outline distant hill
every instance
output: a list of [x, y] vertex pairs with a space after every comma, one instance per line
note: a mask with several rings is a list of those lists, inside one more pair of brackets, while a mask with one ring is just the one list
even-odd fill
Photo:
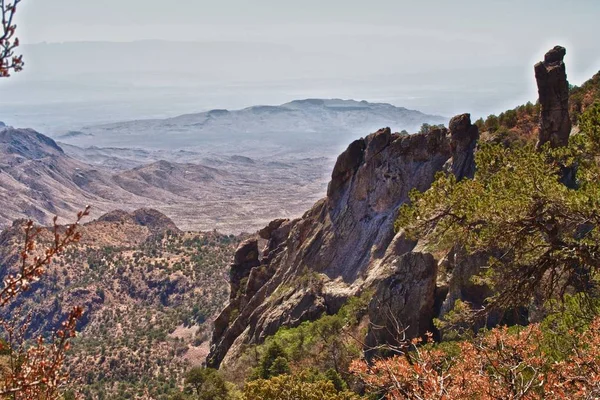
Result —
[[67, 139], [82, 136], [91, 136], [91, 134], [87, 134], [79, 131], [68, 131], [68, 132], [57, 136], [57, 139]]
[[370, 103], [366, 101], [331, 99], [307, 99], [294, 101], [277, 106], [256, 106], [234, 111], [218, 109], [200, 113], [183, 115], [173, 118], [130, 121], [82, 128], [78, 134], [60, 136], [60, 141], [82, 147], [131, 147], [161, 149], [210, 149], [215, 152], [226, 153], [233, 151], [252, 157], [258, 154], [281, 152], [288, 153], [319, 151], [321, 155], [335, 156], [351, 140], [357, 136], [387, 126], [397, 131], [405, 130], [415, 133], [423, 123], [436, 124], [447, 124], [446, 118], [383, 103]]
[[445, 119], [385, 103], [335, 99], [305, 99], [274, 106], [257, 106], [232, 111], [219, 109], [165, 119], [130, 121], [84, 128], [67, 132], [54, 140], [31, 129], [0, 128], [0, 225], [8, 225], [16, 218], [32, 218], [43, 225], [49, 223], [54, 215], [66, 218], [90, 203], [94, 217], [121, 207], [129, 211], [142, 207], [154, 207], [167, 215], [184, 229], [205, 230], [217, 228], [221, 231], [238, 233], [247, 229], [257, 229], [276, 217], [298, 217], [311, 204], [324, 194], [328, 179], [327, 175], [341, 149], [360, 135], [387, 126], [400, 130], [417, 131], [423, 123], [436, 124], [446, 123]]

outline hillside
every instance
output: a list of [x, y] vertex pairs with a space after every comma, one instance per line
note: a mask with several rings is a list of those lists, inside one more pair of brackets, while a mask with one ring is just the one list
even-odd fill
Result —
[[[81, 226], [82, 241], [55, 261], [44, 279], [32, 293], [11, 308], [23, 307], [23, 312], [34, 312], [28, 335], [46, 332], [58, 326], [69, 309], [76, 304], [84, 307], [85, 314], [78, 328], [79, 334], [69, 360], [69, 366], [74, 382], [82, 392], [95, 398], [125, 399], [145, 393], [156, 399], [167, 399], [166, 394], [178, 386], [183, 372], [191, 365], [200, 363], [207, 354], [212, 320], [227, 298], [227, 267], [238, 241], [236, 237], [212, 233], [192, 233], [180, 231], [170, 219], [155, 210], [141, 209], [131, 213], [116, 211]], [[16, 223], [0, 235], [0, 270], [3, 278], [14, 266], [23, 233], [21, 221]], [[44, 230], [39, 242], [42, 246], [51, 236]]]
[[138, 160], [127, 163], [122, 160], [135, 150], [124, 150], [120, 153], [109, 150], [91, 150], [101, 154], [112, 153], [114, 164], [106, 166], [106, 157], [102, 155], [98, 158], [88, 157], [86, 151], [69, 147], [70, 152], [77, 151], [82, 160], [68, 155], [54, 140], [32, 130], [5, 127], [0, 129], [0, 225], [9, 226], [14, 219], [31, 218], [42, 224], [49, 224], [54, 215], [66, 218], [88, 204], [92, 206], [92, 215], [97, 217], [104, 213], [121, 208], [132, 210], [142, 207], [154, 207], [166, 214], [184, 229], [209, 230], [216, 228], [221, 231], [238, 233], [246, 229], [256, 229], [278, 215], [296, 216], [323, 191], [326, 183], [320, 171], [330, 162], [323, 158], [300, 158], [281, 162], [237, 156], [216, 156], [203, 158], [192, 152], [188, 163], [183, 155], [178, 162], [151, 158], [156, 154], [148, 155], [143, 163]]
[[384, 124], [414, 131], [423, 123], [443, 123], [443, 118], [385, 104], [340, 100], [296, 100], [280, 106], [257, 106], [235, 111], [217, 110], [161, 120], [132, 121], [85, 128], [60, 135], [59, 142], [32, 130], [0, 126], [0, 214], [0, 226], [8, 226], [16, 218], [32, 218], [40, 224], [49, 224], [54, 214], [64, 217], [89, 204], [95, 217], [118, 208], [131, 211], [141, 207], [153, 207], [168, 215], [180, 228], [192, 230], [217, 229], [222, 232], [235, 233], [257, 229], [276, 217], [297, 217], [326, 191], [326, 171], [334, 164], [334, 156], [355, 132]]

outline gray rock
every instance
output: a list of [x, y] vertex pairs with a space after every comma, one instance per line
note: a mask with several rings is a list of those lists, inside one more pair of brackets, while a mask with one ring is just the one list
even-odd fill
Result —
[[473, 178], [475, 171], [474, 151], [479, 137], [479, 128], [471, 123], [470, 114], [463, 114], [453, 117], [449, 124], [449, 128], [452, 141], [452, 147], [453, 153], [451, 171], [459, 180], [465, 178]]
[[242, 290], [241, 285], [244, 279], [248, 278], [252, 269], [260, 264], [259, 260], [258, 241], [255, 239], [248, 239], [240, 244], [234, 255], [234, 261], [230, 268], [230, 282], [231, 288], [230, 299], [233, 299], [239, 295], [240, 290]]
[[401, 346], [405, 339], [421, 336], [432, 329], [432, 320], [434, 316], [434, 307], [437, 271], [437, 264], [432, 254], [416, 253], [407, 253], [399, 257], [394, 257], [390, 262], [390, 267], [394, 270], [393, 274], [379, 283], [374, 296], [368, 308], [368, 313], [370, 322], [369, 329], [365, 343], [367, 347], [367, 357], [370, 358], [379, 352], [378, 347], [384, 345], [395, 347]]
[[[416, 245], [393, 230], [398, 208], [407, 201], [411, 189], [423, 191], [430, 187], [437, 172], [441, 171], [453, 155], [457, 161], [452, 169], [462, 177], [471, 175], [474, 170], [472, 153], [479, 133], [471, 126], [470, 117], [466, 114], [453, 119], [453, 135], [445, 129], [438, 129], [426, 134], [404, 135], [392, 133], [388, 127], [353, 143], [339, 156], [333, 171], [326, 198], [319, 201], [299, 219], [294, 221], [275, 221], [260, 232], [263, 238], [269, 240], [259, 266], [252, 270], [245, 295], [230, 304], [217, 320], [207, 364], [212, 368], [236, 359], [234, 352], [241, 351], [244, 344], [259, 343], [283, 326], [294, 327], [307, 320], [313, 320], [324, 314], [335, 314], [349, 297], [355, 296], [370, 288], [377, 288], [383, 299], [391, 296], [391, 305], [400, 318], [410, 327], [408, 334], [417, 335], [429, 329], [434, 308], [436, 267], [431, 255], [409, 253]], [[400, 292], [407, 298], [400, 301]]]
[[566, 49], [560, 46], [556, 46], [545, 55], [544, 61], [540, 62], [535, 65], [535, 75], [537, 83], [541, 108], [540, 129], [538, 144], [538, 148], [549, 142], [552, 147], [558, 147], [567, 145], [572, 126], [569, 114], [569, 84], [567, 79], [566, 68], [563, 60], [566, 53]]

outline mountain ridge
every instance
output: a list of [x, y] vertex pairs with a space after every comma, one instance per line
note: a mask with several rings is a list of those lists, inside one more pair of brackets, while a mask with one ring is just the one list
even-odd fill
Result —
[[[300, 219], [276, 219], [240, 245], [230, 267], [231, 298], [228, 304], [216, 320], [207, 364], [228, 373], [238, 370], [244, 371], [245, 350], [262, 343], [281, 329], [297, 327], [305, 322], [336, 314], [348, 300], [368, 293], [369, 301], [364, 322], [368, 327], [363, 349], [367, 355], [383, 345], [399, 346], [402, 340], [422, 337], [428, 332], [443, 334], [434, 324], [434, 318], [443, 319], [459, 300], [469, 304], [476, 310], [482, 308], [493, 289], [480, 282], [470, 280], [486, 265], [488, 254], [467, 256], [458, 247], [433, 255], [426, 241], [409, 240], [404, 231], [395, 229], [398, 209], [409, 201], [409, 191], [426, 192], [439, 174], [444, 174], [452, 182], [475, 177], [475, 152], [480, 139], [479, 126], [471, 122], [470, 114], [461, 114], [451, 119], [447, 129], [435, 127], [429, 132], [415, 135], [398, 135], [385, 128], [353, 142], [338, 157], [332, 172], [326, 196], [318, 201]], [[540, 127], [538, 146], [553, 138], [549, 145], [558, 146], [567, 141], [571, 132], [571, 125], [558, 122], [569, 121], [568, 84], [564, 62], [565, 49], [557, 45], [535, 66], [540, 100]], [[503, 321], [503, 311], [489, 313], [484, 324], [491, 327]], [[522, 316], [513, 314], [510, 324], [520, 323]]]
[[143, 144], [145, 148], [177, 150], [185, 148], [204, 152], [210, 145], [217, 153], [228, 154], [236, 143], [241, 149], [241, 155], [253, 157], [266, 153], [315, 153], [316, 149], [322, 149], [318, 155], [335, 156], [345, 144], [359, 132], [376, 130], [383, 126], [389, 126], [398, 131], [417, 132], [423, 123], [436, 125], [448, 123], [446, 118], [384, 103], [370, 103], [366, 101], [309, 98], [301, 100], [295, 100], [279, 105], [258, 105], [235, 110], [215, 109], [202, 112], [184, 114], [164, 119], [140, 119], [88, 126], [79, 129], [77, 135], [59, 135], [62, 142], [80, 147], [135, 147]]

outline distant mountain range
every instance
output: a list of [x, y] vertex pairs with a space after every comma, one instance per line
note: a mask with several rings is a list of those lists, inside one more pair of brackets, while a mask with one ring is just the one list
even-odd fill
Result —
[[86, 127], [60, 136], [57, 140], [81, 147], [130, 147], [168, 150], [189, 149], [227, 154], [243, 154], [251, 157], [271, 152], [278, 153], [298, 153], [317, 148], [321, 152], [318, 156], [334, 156], [357, 136], [387, 126], [397, 131], [404, 130], [415, 133], [423, 123], [442, 124], [447, 122], [446, 118], [430, 115], [389, 104], [337, 99], [308, 99], [294, 101], [278, 106], [256, 106], [234, 111], [216, 110], [164, 119], [139, 120]]

